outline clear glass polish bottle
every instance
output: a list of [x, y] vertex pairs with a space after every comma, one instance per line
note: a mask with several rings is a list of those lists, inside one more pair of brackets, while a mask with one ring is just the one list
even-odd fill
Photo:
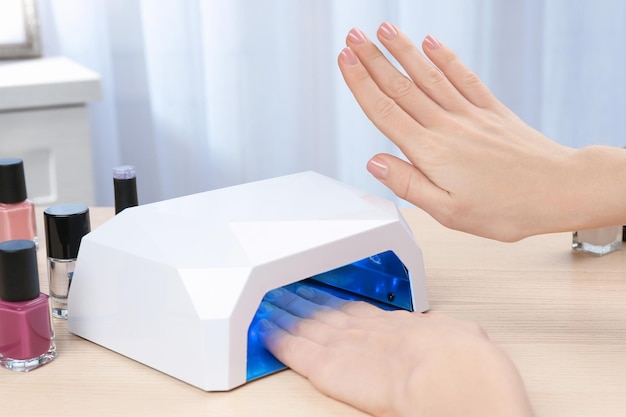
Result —
[[52, 324], [50, 316], [49, 297], [45, 294], [40, 293], [38, 268], [37, 264], [36, 245], [32, 240], [11, 240], [0, 243], [0, 366], [17, 372], [27, 372], [42, 366], [53, 360], [57, 355]]
[[600, 256], [605, 255], [622, 249], [623, 228], [622, 225], [577, 231], [573, 233], [572, 245], [573, 251], [589, 253]]
[[24, 169], [24, 165], [22, 160], [18, 158], [0, 158], [0, 242], [10, 240], [17, 240], [22, 239], [33, 240], [37, 245], [37, 231], [34, 205], [27, 197]]
[[49, 287], [52, 307], [52, 315], [57, 318], [67, 319], [68, 313], [68, 297], [82, 237], [91, 231], [89, 211], [88, 207], [80, 204], [55, 205], [44, 211], [44, 221], [48, 262]]

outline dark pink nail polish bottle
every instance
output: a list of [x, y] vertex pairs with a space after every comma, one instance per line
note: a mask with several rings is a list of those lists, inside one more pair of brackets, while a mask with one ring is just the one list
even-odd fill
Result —
[[11, 240], [0, 243], [0, 366], [14, 371], [25, 372], [35, 369], [48, 363], [56, 357], [56, 349], [48, 299], [47, 295], [40, 293], [39, 280], [35, 243], [31, 240]]

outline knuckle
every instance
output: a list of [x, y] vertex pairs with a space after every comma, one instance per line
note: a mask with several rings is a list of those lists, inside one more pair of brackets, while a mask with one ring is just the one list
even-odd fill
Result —
[[356, 341], [361, 341], [367, 338], [367, 333], [365, 330], [358, 328], [349, 328], [351, 329], [346, 329], [344, 332], [345, 339], [343, 340], [350, 344]]
[[369, 306], [369, 304], [363, 301], [358, 300], [356, 301], [352, 301], [344, 305], [343, 310], [346, 312], [357, 312]]
[[404, 200], [409, 200], [409, 196], [415, 191], [415, 185], [413, 175], [407, 174], [400, 178], [400, 186], [396, 195]]
[[293, 361], [293, 357], [297, 357], [298, 351], [298, 347], [294, 338], [283, 338], [276, 345], [272, 352], [275, 355], [283, 362], [290, 365]]
[[289, 329], [290, 333], [294, 334], [295, 335], [300, 335], [306, 333], [306, 331], [308, 327], [308, 323], [306, 319], [301, 319], [294, 322], [291, 329]]
[[[420, 136], [420, 142], [423, 148], [422, 153], [424, 155], [428, 155], [429, 159], [435, 163], [440, 163], [442, 158], [441, 154], [445, 154], [446, 150], [441, 142], [441, 134], [439, 133], [426, 132], [426, 133]], [[410, 161], [415, 164], [420, 165], [421, 160], [423, 163], [424, 158], [420, 154], [415, 159]], [[437, 122], [447, 127], [448, 119], [441, 119], [441, 122]]]
[[281, 307], [285, 309], [285, 310], [289, 310], [297, 306], [298, 300], [298, 299], [294, 294], [290, 293], [286, 293], [281, 301]]
[[373, 113], [376, 118], [382, 119], [386, 119], [390, 117], [395, 110], [397, 105], [395, 101], [391, 97], [385, 96], [377, 100], [374, 104], [373, 109]]
[[483, 83], [480, 79], [477, 74], [470, 70], [466, 70], [462, 75], [462, 81], [464, 85], [471, 86], [476, 85], [480, 85]]
[[434, 89], [440, 85], [445, 79], [444, 75], [442, 74], [440, 70], [434, 67], [430, 67], [419, 80], [420, 87], [426, 91], [430, 91]]
[[344, 313], [355, 316], [360, 317], [371, 317], [377, 314], [379, 310], [378, 308], [367, 302], [363, 301], [350, 301], [343, 305], [341, 309]]
[[361, 83], [365, 81], [369, 81], [371, 78], [371, 76], [365, 68], [361, 67], [357, 67], [357, 69], [353, 71], [352, 77], [357, 83]]
[[440, 58], [442, 63], [439, 66], [443, 71], [451, 66], [453, 66], [457, 65], [461, 63], [459, 58], [457, 54], [449, 50], [448, 54], [447, 54]]
[[413, 82], [407, 78], [403, 76], [397, 76], [393, 81], [389, 89], [389, 94], [392, 98], [396, 99], [404, 97], [410, 94], [414, 86]]

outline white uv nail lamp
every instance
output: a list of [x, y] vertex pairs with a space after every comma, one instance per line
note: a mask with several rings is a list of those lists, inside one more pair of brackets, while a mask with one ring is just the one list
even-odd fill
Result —
[[422, 254], [401, 214], [392, 202], [358, 190], [311, 171], [297, 174], [221, 189], [126, 209], [83, 238], [70, 290], [68, 328], [73, 333], [206, 391], [224, 391], [284, 368], [261, 344], [254, 330], [262, 311], [257, 311], [264, 296], [270, 290], [282, 287], [292, 290], [303, 284], [321, 288], [344, 298], [364, 300], [385, 308], [423, 312], [428, 309]]

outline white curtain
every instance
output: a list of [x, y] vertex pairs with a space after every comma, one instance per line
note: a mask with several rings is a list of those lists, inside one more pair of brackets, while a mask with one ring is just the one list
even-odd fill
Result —
[[377, 26], [386, 19], [395, 23], [419, 43], [429, 32], [453, 48], [502, 100], [529, 123], [560, 143], [581, 147], [594, 143], [626, 146], [626, 66], [626, 1], [610, 0], [258, 0], [38, 0], [44, 55], [64, 55], [102, 74], [103, 99], [91, 108], [97, 204], [112, 204], [111, 167], [121, 164], [134, 164], [137, 168], [141, 204], [259, 179], [311, 169], [389, 198], [391, 194], [365, 171], [366, 161], [376, 152], [396, 152], [393, 146], [367, 121], [342, 80], [335, 61], [350, 27], [357, 26], [374, 39]]

